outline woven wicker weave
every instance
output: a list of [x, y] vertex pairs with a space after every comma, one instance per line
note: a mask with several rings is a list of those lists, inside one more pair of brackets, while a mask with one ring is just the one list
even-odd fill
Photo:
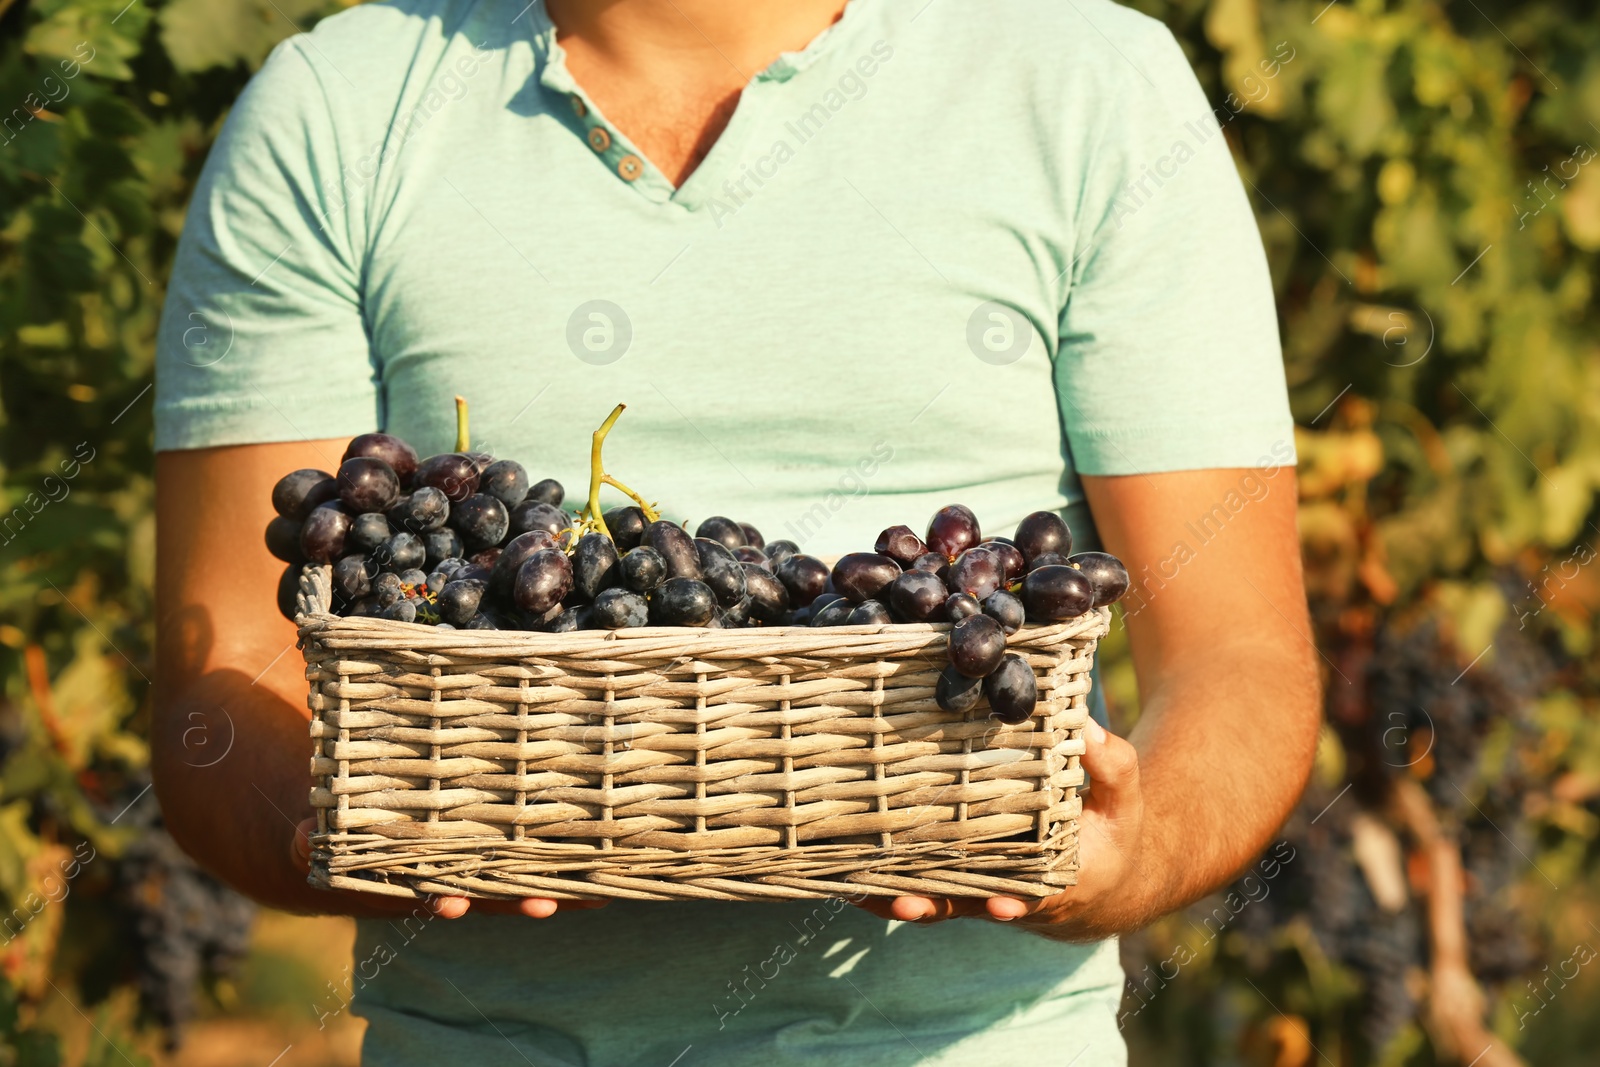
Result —
[[861, 895], [1044, 896], [1076, 882], [1081, 740], [1093, 651], [1108, 628], [1107, 608], [1061, 624], [1026, 627], [1007, 641], [1039, 678], [1040, 710], [1022, 726], [1004, 726], [989, 717], [985, 701], [964, 717], [939, 710], [932, 695], [945, 659], [947, 624], [729, 629], [649, 628], [557, 634], [452, 630], [328, 614], [330, 575], [326, 566], [305, 569], [299, 599], [301, 644], [309, 669], [314, 788], [313, 885], [403, 896], [443, 893], [490, 898], [786, 899]]

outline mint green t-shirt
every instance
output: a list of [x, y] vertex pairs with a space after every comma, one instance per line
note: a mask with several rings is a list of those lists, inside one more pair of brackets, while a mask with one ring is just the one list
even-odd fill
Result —
[[[606, 444], [607, 468], [680, 519], [727, 514], [824, 556], [869, 546], [878, 531], [959, 500], [1000, 532], [1034, 509], [1060, 509], [1092, 541], [1078, 476], [1292, 463], [1292, 435], [1270, 286], [1258, 232], [1215, 116], [1172, 37], [1159, 23], [1105, 0], [1016, 0], [998, 5], [854, 0], [832, 29], [753, 76], [709, 157], [675, 190], [571, 77], [540, 0], [395, 0], [351, 9], [280, 45], [240, 99], [212, 153], [188, 215], [164, 315], [157, 384], [158, 449], [343, 437], [383, 427], [431, 453], [453, 447], [453, 395], [470, 399], [475, 443], [584, 494], [590, 433], [618, 401], [630, 406]], [[542, 921], [479, 917], [420, 925], [362, 922], [354, 978], [369, 1065], [585, 1064], [698, 1067], [874, 1064], [1117, 1065], [1125, 1058], [1115, 1019], [1122, 979], [1114, 942], [1072, 947], [983, 920], [905, 927], [835, 902], [814, 904], [626, 903]]]

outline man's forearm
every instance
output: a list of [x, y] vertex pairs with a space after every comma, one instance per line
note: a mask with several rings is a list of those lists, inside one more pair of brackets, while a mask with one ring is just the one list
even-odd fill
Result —
[[1303, 790], [1312, 765], [1320, 720], [1320, 685], [1306, 649], [1264, 650], [1254, 642], [1239, 639], [1234, 646], [1214, 648], [1199, 662], [1167, 670], [1145, 705], [1130, 738], [1139, 753], [1144, 810], [1140, 847], [1128, 900], [1130, 929], [1183, 906], [1226, 884], [1257, 855], [1284, 821]]

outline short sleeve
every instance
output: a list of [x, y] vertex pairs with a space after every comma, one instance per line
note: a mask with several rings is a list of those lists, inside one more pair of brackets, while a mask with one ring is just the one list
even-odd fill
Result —
[[374, 429], [379, 422], [379, 390], [361, 309], [359, 241], [346, 195], [339, 141], [317, 69], [292, 38], [279, 46], [239, 98], [207, 160], [187, 214], [164, 307], [157, 349], [156, 394], [156, 448], [165, 450], [349, 436]]
[[1193, 469], [1292, 464], [1293, 435], [1271, 282], [1258, 229], [1219, 122], [1227, 107], [1215, 115], [1180, 48], [1164, 26], [1140, 19], [1142, 42], [1123, 43], [1124, 62], [1112, 60], [1120, 80], [1102, 96], [1103, 127], [1083, 173], [1071, 283], [1061, 317], [1055, 383], [1074, 468], [1085, 475], [1117, 475]]

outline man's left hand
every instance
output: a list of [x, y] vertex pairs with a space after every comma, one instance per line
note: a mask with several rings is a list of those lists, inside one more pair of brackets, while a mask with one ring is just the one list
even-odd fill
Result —
[[1152, 897], [1139, 870], [1143, 813], [1138, 754], [1131, 743], [1110, 733], [1091, 719], [1084, 731], [1086, 748], [1080, 762], [1092, 780], [1078, 825], [1079, 881], [1075, 886], [1049, 897], [1026, 899], [1006, 896], [960, 898], [911, 896], [866, 898], [857, 905], [883, 918], [928, 924], [966, 915], [1036, 928], [1047, 936], [1067, 940], [1094, 940], [1133, 928], [1147, 917], [1139, 902]]

